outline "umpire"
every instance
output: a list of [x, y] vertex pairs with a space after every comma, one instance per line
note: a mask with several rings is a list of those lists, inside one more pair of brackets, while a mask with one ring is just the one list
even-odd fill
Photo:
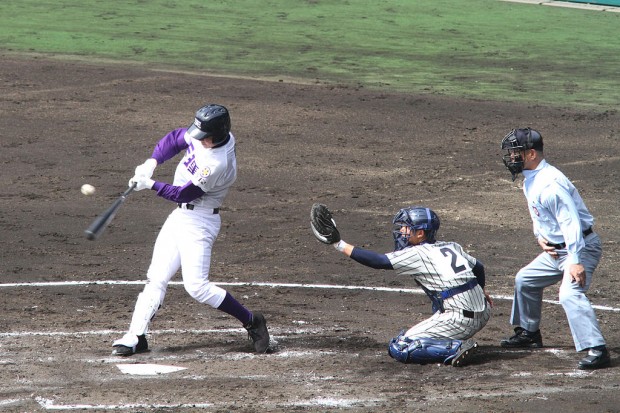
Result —
[[534, 234], [543, 252], [516, 274], [511, 322], [516, 328], [513, 336], [500, 342], [503, 348], [538, 348], [543, 346], [539, 325], [541, 320], [542, 301], [544, 288], [561, 281], [559, 300], [567, 316], [575, 346], [577, 351], [588, 351], [578, 364], [579, 369], [597, 369], [610, 365], [610, 357], [593, 308], [586, 295], [591, 284], [593, 275], [602, 255], [601, 239], [593, 230], [594, 219], [586, 207], [577, 189], [564, 174], [545, 160], [543, 152], [543, 138], [538, 131], [528, 128], [511, 130], [502, 140], [503, 162], [511, 173], [513, 181], [520, 172], [524, 175], [523, 189], [533, 223]]

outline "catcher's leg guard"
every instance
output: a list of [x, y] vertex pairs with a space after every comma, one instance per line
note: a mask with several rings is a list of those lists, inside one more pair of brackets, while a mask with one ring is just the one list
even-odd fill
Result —
[[409, 363], [424, 364], [437, 362], [448, 363], [457, 353], [463, 341], [458, 340], [448, 339], [418, 338], [411, 338], [403, 336], [402, 333], [390, 341], [389, 348], [389, 355], [401, 363]]

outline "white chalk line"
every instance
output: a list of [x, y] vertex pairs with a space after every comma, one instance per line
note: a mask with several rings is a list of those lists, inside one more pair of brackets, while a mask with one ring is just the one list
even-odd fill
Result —
[[587, 3], [573, 3], [569, 1], [547, 0], [499, 0], [506, 2], [520, 3], [537, 5], [550, 6], [579, 9], [589, 10], [594, 11], [599, 11], [620, 12], [620, 8], [616, 6], [597, 4], [595, 0], [591, 1], [595, 4]]
[[[414, 294], [424, 294], [423, 290], [417, 289], [382, 287], [341, 285], [321, 284], [278, 283], [258, 282], [219, 282], [214, 284], [222, 286], [245, 286], [275, 288], [297, 288], [320, 289], [353, 290], [405, 293]], [[104, 285], [143, 285], [147, 282], [143, 280], [137, 281], [100, 280], [102, 281], [74, 281], [40, 282], [10, 283], [0, 284], [0, 288], [29, 287], [52, 287], [75, 286]], [[603, 311], [620, 312], [620, 308], [616, 307], [597, 305], [593, 305], [594, 309]], [[497, 300], [504, 300], [513, 301], [513, 296], [491, 295], [492, 299]], [[543, 302], [555, 305], [560, 305], [559, 300], [552, 300], [544, 299]], [[182, 281], [171, 281], [170, 285], [182, 285]]]
[[[96, 335], [98, 336], [124, 334], [127, 330], [95, 330], [93, 331], [80, 331], [76, 332], [56, 331], [44, 331], [4, 332], [0, 333], [0, 337], [17, 337], [40, 336], [47, 336], [51, 337], [58, 336], [72, 336], [70, 337]], [[157, 335], [162, 334], [203, 334], [242, 333], [247, 331], [243, 328], [224, 328], [220, 329], [171, 329], [149, 330], [149, 334]], [[273, 327], [269, 327], [269, 331], [275, 336], [284, 335], [298, 335], [315, 334], [332, 330], [342, 330], [342, 327], [322, 328], [308, 328], [288, 329]]]
[[21, 401], [23, 399], [6, 399], [4, 400], [0, 400], [0, 407], [12, 404], [15, 404]]
[[46, 410], [117, 410], [140, 409], [170, 409], [193, 408], [200, 408], [198, 409], [210, 408], [215, 405], [211, 403], [200, 403], [178, 404], [134, 404], [112, 405], [99, 405], [77, 404], [72, 405], [62, 404], [56, 405], [53, 400], [37, 397], [36, 400], [40, 407]]
[[[178, 409], [187, 408], [202, 409], [211, 408], [219, 406], [227, 406], [227, 403], [195, 403], [173, 404], [134, 404], [112, 405], [99, 405], [77, 404], [73, 405], [65, 404], [55, 404], [53, 400], [37, 397], [36, 400], [40, 407], [46, 410], [117, 410], [140, 409]], [[315, 399], [284, 403], [277, 403], [278, 406], [305, 407], [329, 407], [352, 408], [360, 405], [367, 407], [370, 405], [375, 405], [383, 400], [375, 399], [340, 399], [325, 397], [313, 398]], [[261, 406], [266, 407], [264, 402]]]

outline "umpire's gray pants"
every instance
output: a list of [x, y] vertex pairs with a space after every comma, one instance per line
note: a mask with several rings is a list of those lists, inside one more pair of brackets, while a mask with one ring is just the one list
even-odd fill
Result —
[[592, 281], [594, 271], [600, 261], [602, 250], [600, 238], [595, 232], [586, 237], [585, 241], [586, 245], [580, 256], [581, 264], [585, 267], [586, 275], [585, 287], [581, 287], [571, 279], [568, 271], [569, 267], [566, 262], [567, 255], [565, 250], [558, 250], [559, 257], [555, 259], [544, 251], [530, 263], [518, 272], [515, 279], [515, 290], [511, 318], [511, 324], [519, 326], [529, 331], [537, 331], [540, 326], [543, 294], [544, 288], [562, 281], [559, 291], [559, 300], [567, 316], [576, 350], [581, 351], [588, 348], [605, 344], [594, 310], [589, 300], [585, 295]]

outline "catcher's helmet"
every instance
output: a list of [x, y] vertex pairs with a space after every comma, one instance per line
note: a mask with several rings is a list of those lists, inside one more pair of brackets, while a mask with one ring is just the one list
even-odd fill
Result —
[[539, 151], [543, 151], [543, 138], [539, 132], [530, 128], [523, 128], [519, 129], [514, 129], [507, 134], [503, 139], [501, 143], [501, 149], [505, 151], [502, 158], [505, 165], [512, 175], [513, 182], [519, 173], [523, 172], [524, 161], [522, 151], [532, 149]]
[[188, 128], [187, 132], [189, 136], [195, 139], [200, 140], [211, 137], [214, 145], [222, 144], [228, 138], [231, 127], [231, 123], [228, 110], [223, 106], [216, 104], [210, 104], [204, 106], [197, 110], [193, 124]]
[[412, 206], [414, 207], [400, 209], [393, 219], [393, 235], [395, 243], [395, 250], [398, 251], [408, 246], [410, 234], [404, 234], [400, 231], [403, 226], [407, 226], [412, 230], [424, 230], [427, 242], [434, 244], [436, 233], [440, 226], [440, 220], [437, 214], [430, 209], [422, 206]]

